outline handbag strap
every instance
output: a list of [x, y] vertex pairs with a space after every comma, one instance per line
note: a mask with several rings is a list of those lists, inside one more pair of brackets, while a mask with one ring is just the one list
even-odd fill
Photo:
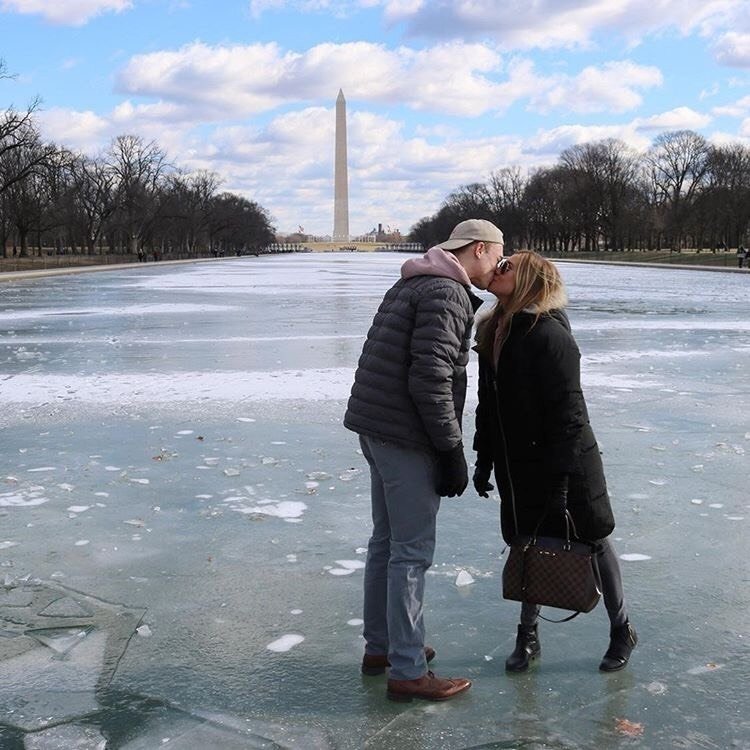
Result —
[[[571, 540], [571, 527], [572, 529], [572, 538], [580, 540], [574, 521], [570, 512], [566, 507], [564, 511], [565, 529], [565, 548], [570, 550]], [[536, 545], [536, 539], [540, 528], [549, 511], [548, 507], [542, 515], [532, 533], [532, 545]]]
[[544, 617], [540, 612], [537, 616], [541, 619], [551, 623], [562, 623], [567, 622], [573, 619], [582, 613], [579, 611], [577, 611], [565, 618], [556, 620]]

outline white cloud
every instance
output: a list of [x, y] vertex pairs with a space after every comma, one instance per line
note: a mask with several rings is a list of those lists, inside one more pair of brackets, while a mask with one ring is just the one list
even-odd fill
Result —
[[702, 101], [706, 99], [714, 96], [719, 93], [720, 87], [718, 83], [713, 83], [710, 88], [701, 90], [699, 96], [699, 100]]
[[54, 24], [78, 26], [86, 23], [94, 17], [103, 13], [112, 12], [121, 12], [132, 7], [132, 0], [0, 0], [0, 11], [11, 12], [33, 15], [40, 15], [47, 21]]
[[683, 106], [648, 118], [639, 118], [633, 122], [639, 131], [663, 131], [689, 129], [696, 130], [704, 128], [711, 122], [711, 116], [696, 111], [688, 107]]
[[317, 45], [302, 53], [283, 51], [274, 43], [239, 46], [211, 46], [197, 42], [173, 51], [162, 51], [133, 57], [119, 75], [119, 87], [129, 94], [158, 97], [194, 106], [194, 116], [215, 120], [267, 111], [289, 101], [329, 99], [332, 91], [342, 87], [348, 98], [395, 104], [405, 104], [417, 110], [434, 109], [452, 114], [481, 114], [494, 106], [500, 89], [487, 75], [500, 69], [500, 59], [496, 52], [483, 45], [446, 44], [425, 51], [402, 48], [390, 50], [381, 45], [362, 42]]
[[740, 129], [739, 133], [729, 133], [722, 131], [712, 132], [708, 138], [710, 142], [718, 146], [735, 146], [739, 144], [744, 146], [750, 148], [750, 118], [748, 118]]
[[672, 28], [684, 33], [695, 31], [706, 34], [711, 33], [717, 26], [725, 25], [733, 12], [739, 12], [745, 0], [603, 0], [539, 0], [533, 3], [511, 0], [500, 2], [496, 0], [436, 0], [429, 2], [402, 0], [380, 0], [386, 19], [393, 23], [404, 23], [409, 34], [430, 38], [486, 38], [490, 35], [508, 48], [547, 48], [590, 45], [599, 31], [615, 31], [634, 41], [644, 35]]
[[660, 86], [663, 81], [661, 72], [655, 67], [638, 65], [628, 61], [606, 63], [599, 67], [589, 66], [575, 76], [560, 77], [544, 90], [532, 96], [532, 107], [548, 112], [551, 108], [568, 110], [580, 113], [607, 111], [621, 112], [638, 107], [642, 102], [642, 97], [638, 90]]
[[732, 31], [726, 33], [721, 36], [714, 47], [714, 54], [718, 62], [727, 65], [735, 67], [750, 68], [750, 33], [741, 33]]
[[213, 121], [253, 115], [291, 102], [330, 100], [337, 88], [342, 87], [348, 100], [373, 102], [454, 116], [477, 117], [488, 112], [502, 112], [518, 100], [529, 98], [533, 109], [548, 111], [552, 109], [575, 112], [624, 111], [642, 103], [641, 91], [663, 83], [659, 69], [622, 60], [588, 67], [576, 75], [539, 76], [532, 62], [521, 58], [511, 59], [505, 68], [497, 51], [487, 45], [450, 42], [425, 49], [395, 48], [363, 42], [320, 44], [300, 53], [282, 50], [276, 43], [211, 47], [198, 41], [174, 51], [163, 51], [134, 56], [119, 74], [119, 88], [133, 95], [152, 97], [175, 104], [187, 117]]
[[577, 124], [563, 125], [547, 130], [542, 130], [527, 140], [525, 148], [530, 153], [536, 155], [540, 163], [547, 164], [553, 164], [561, 152], [570, 146], [611, 138], [621, 140], [636, 149], [643, 150], [649, 146], [651, 142], [650, 138], [638, 133], [632, 122], [615, 125], [592, 125], [586, 126]]
[[110, 124], [108, 120], [91, 111], [77, 111], [59, 108], [40, 111], [37, 116], [43, 132], [48, 139], [74, 150], [93, 151], [99, 148], [110, 136]]
[[732, 104], [724, 105], [715, 107], [712, 109], [712, 113], [717, 116], [726, 116], [736, 118], [742, 117], [746, 115], [750, 112], [750, 96], [746, 96], [741, 98]]
[[186, 121], [191, 115], [189, 107], [163, 102], [148, 104], [134, 104], [129, 100], [125, 100], [115, 107], [111, 115], [111, 121], [115, 124], [120, 126], [138, 122], [147, 122], [154, 123], [162, 127]]

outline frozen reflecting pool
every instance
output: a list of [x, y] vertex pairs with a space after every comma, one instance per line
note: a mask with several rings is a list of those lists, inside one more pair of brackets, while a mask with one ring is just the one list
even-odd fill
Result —
[[[340, 425], [358, 355], [373, 313], [406, 257], [388, 254], [306, 254], [162, 266], [0, 283], [0, 746], [3, 750], [205, 748], [463, 749], [750, 748], [750, 567], [746, 553], [750, 515], [750, 275], [560, 263], [569, 288], [571, 321], [583, 355], [583, 381], [619, 524], [614, 532], [632, 618], [641, 639], [626, 671], [605, 676], [596, 669], [609, 641], [604, 607], [569, 623], [540, 625], [543, 656], [528, 674], [506, 676], [503, 661], [513, 647], [518, 609], [499, 595], [503, 559], [496, 497], [478, 498], [473, 491], [441, 505], [435, 563], [428, 577], [426, 624], [438, 674], [469, 676], [475, 683], [467, 694], [445, 704], [393, 704], [385, 699], [385, 679], [360, 676], [362, 567], [369, 530], [369, 479], [355, 436]], [[472, 444], [475, 368], [472, 363], [465, 443]]]

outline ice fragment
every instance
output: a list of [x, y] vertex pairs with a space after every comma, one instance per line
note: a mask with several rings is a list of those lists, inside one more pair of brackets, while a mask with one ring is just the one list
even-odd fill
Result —
[[462, 569], [459, 572], [455, 580], [455, 585], [459, 587], [466, 586], [474, 583], [475, 579], [467, 571]]
[[360, 569], [365, 567], [365, 563], [359, 560], [335, 560], [336, 564], [343, 568], [354, 570]]
[[304, 636], [297, 634], [286, 634], [273, 641], [265, 647], [269, 650], [278, 653], [289, 651], [291, 649], [304, 641]]

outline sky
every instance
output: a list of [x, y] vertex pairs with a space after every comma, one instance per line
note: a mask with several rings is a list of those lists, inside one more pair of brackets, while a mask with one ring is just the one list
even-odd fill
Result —
[[448, 195], [463, 184], [486, 181], [494, 170], [516, 166], [525, 171], [554, 163], [562, 150], [575, 144], [617, 137], [641, 152], [662, 132], [690, 128], [716, 143], [741, 142], [750, 145], [750, 2], [746, 0], [137, 0], [0, 0], [0, 56], [12, 78], [0, 79], [0, 108], [24, 108], [37, 96], [40, 101], [38, 122], [45, 139], [91, 155], [102, 154], [115, 136], [131, 133], [159, 144], [174, 165], [189, 173], [201, 170], [216, 172], [224, 189], [256, 201], [268, 211], [278, 231], [330, 235], [333, 228], [333, 180], [335, 101], [340, 88], [347, 99], [350, 230], [354, 236], [380, 225], [406, 233], [421, 218], [434, 214]]

